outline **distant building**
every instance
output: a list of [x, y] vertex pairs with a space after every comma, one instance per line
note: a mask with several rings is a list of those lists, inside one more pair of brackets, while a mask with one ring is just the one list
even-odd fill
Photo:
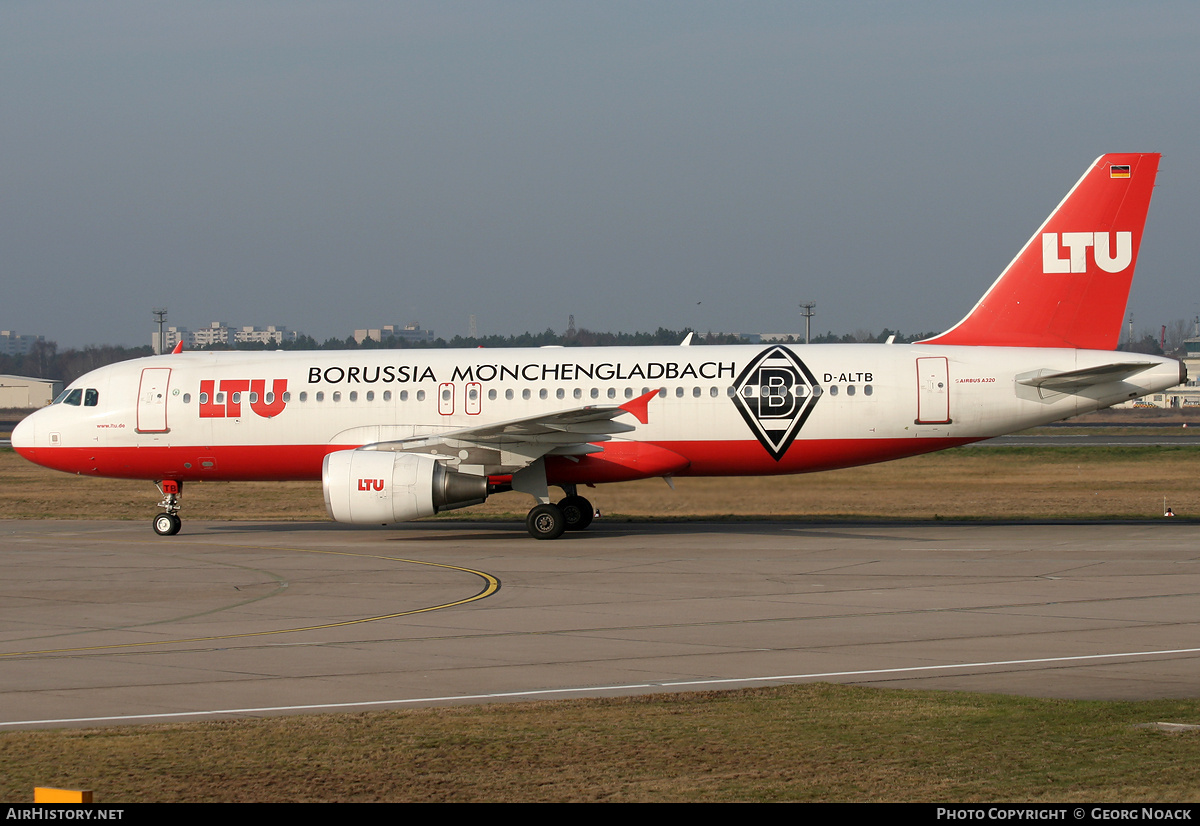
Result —
[[[163, 332], [163, 342], [159, 352], [168, 352], [181, 342], [185, 349], [197, 349], [206, 346], [251, 343], [273, 344], [278, 345], [297, 341], [299, 334], [284, 327], [271, 325], [266, 327], [248, 326], [233, 328], [227, 323], [219, 321], [193, 332], [184, 327], [166, 327]], [[157, 342], [158, 332], [152, 334], [152, 346]]]
[[297, 341], [298, 333], [294, 331], [289, 331], [286, 327], [270, 325], [266, 327], [243, 326], [235, 332], [234, 339], [236, 343], [258, 343], [279, 345]]
[[36, 343], [45, 341], [44, 336], [26, 335], [21, 335], [3, 329], [0, 333], [0, 355], [16, 356], [28, 354]]
[[368, 338], [376, 342], [383, 342], [388, 338], [392, 338], [415, 342], [431, 342], [435, 340], [435, 336], [433, 330], [423, 330], [418, 323], [414, 322], [405, 325], [387, 325], [380, 328], [368, 329], [355, 329], [354, 334], [355, 341], [360, 345]]
[[63, 382], [54, 380], [10, 375], [0, 375], [0, 408], [34, 408], [48, 405], [63, 388]]

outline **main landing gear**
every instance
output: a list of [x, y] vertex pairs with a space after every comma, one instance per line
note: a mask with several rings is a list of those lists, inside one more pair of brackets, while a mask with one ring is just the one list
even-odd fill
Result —
[[527, 531], [536, 539], [556, 539], [566, 531], [580, 531], [586, 529], [591, 523], [594, 517], [594, 510], [590, 502], [585, 498], [572, 493], [555, 504], [546, 503], [537, 505], [529, 511], [526, 521]]
[[153, 530], [160, 536], [171, 536], [178, 533], [182, 523], [178, 513], [180, 509], [179, 500], [183, 483], [171, 480], [163, 480], [157, 485], [163, 497], [158, 506], [165, 511], [155, 516], [152, 523]]
[[545, 540], [558, 538], [566, 531], [574, 531], [586, 529], [592, 521], [595, 513], [591, 503], [585, 498], [578, 495], [575, 484], [561, 484], [565, 497], [556, 504], [550, 502], [543, 458], [539, 458], [513, 475], [510, 489], [531, 494], [538, 502], [528, 513], [526, 521], [527, 530], [534, 539]]

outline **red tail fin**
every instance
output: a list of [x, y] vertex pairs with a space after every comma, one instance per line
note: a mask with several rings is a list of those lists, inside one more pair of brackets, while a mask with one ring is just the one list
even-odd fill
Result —
[[1096, 160], [964, 320], [946, 332], [925, 342], [949, 345], [971, 345], [1116, 349], [1158, 166], [1159, 154], [1108, 154]]

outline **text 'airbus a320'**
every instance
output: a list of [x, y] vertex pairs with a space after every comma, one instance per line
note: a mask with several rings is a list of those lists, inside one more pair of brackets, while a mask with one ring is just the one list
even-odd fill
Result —
[[[530, 535], [543, 540], [588, 527], [594, 512], [577, 487], [655, 477], [794, 474], [860, 465], [935, 451], [1062, 419], [1171, 387], [1186, 379], [1181, 363], [1165, 358], [1115, 351], [1158, 166], [1158, 154], [1109, 154], [1095, 161], [969, 314], [948, 332], [916, 344], [574, 348], [446, 351], [192, 352], [142, 358], [97, 369], [72, 383], [52, 405], [29, 416], [11, 434], [15, 450], [34, 463], [76, 474], [154, 480], [164, 496], [153, 529], [166, 536], [179, 531], [179, 497], [185, 482], [200, 480], [322, 480], [327, 510], [336, 521], [363, 524], [400, 522], [482, 502], [492, 493], [516, 489], [537, 500], [526, 519]], [[552, 504], [549, 487], [561, 487], [566, 497]]]

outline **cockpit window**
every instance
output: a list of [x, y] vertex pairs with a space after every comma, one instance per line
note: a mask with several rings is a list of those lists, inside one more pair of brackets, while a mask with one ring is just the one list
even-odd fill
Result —
[[81, 388], [64, 390], [54, 402], [54, 404], [63, 403], [78, 407], [81, 403], [83, 391]]
[[98, 405], [98, 390], [91, 388], [89, 388], [84, 391], [84, 400], [83, 402], [84, 406], [93, 407]]

